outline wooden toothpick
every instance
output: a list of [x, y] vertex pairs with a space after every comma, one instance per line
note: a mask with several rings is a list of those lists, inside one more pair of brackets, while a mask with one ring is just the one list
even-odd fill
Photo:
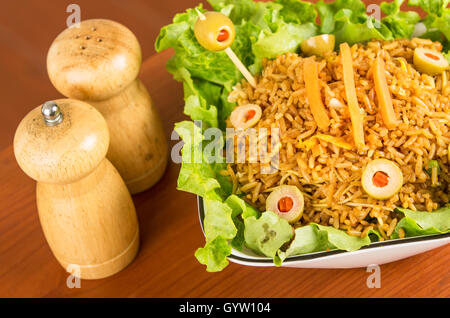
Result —
[[233, 50], [229, 47], [225, 49], [225, 52], [231, 60], [250, 84], [255, 88], [256, 88], [256, 81], [255, 79], [245, 66], [236, 55]]
[[[224, 50], [227, 55], [235, 65], [242, 74], [247, 81], [255, 88], [256, 88], [256, 81], [255, 79], [246, 67], [237, 56], [231, 48], [231, 42], [229, 46]], [[202, 21], [206, 20], [206, 16], [196, 8], [196, 11], [198, 15], [200, 20]]]
[[199, 17], [199, 19], [203, 21], [206, 20], [206, 16], [200, 11], [199, 12], [198, 8], [195, 8], [196, 11]]

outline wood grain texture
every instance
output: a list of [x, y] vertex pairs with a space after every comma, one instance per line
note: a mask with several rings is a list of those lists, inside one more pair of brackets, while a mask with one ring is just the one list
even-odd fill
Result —
[[123, 180], [114, 166], [105, 158], [109, 144], [109, 129], [103, 116], [91, 105], [77, 100], [67, 99], [54, 100], [64, 118], [59, 124], [50, 127], [44, 122], [40, 107], [33, 109], [21, 122], [15, 135], [14, 144], [15, 157], [21, 168], [32, 178], [38, 181], [36, 188], [36, 198], [40, 222], [48, 244], [59, 263], [66, 269], [68, 265], [74, 264], [78, 267], [76, 275], [86, 279], [95, 279], [111, 276], [125, 267], [134, 259], [139, 247], [139, 230], [135, 208], [130, 194]]
[[145, 86], [139, 79], [135, 79], [130, 85], [117, 95], [102, 101], [87, 101], [102, 113], [108, 123], [111, 139], [107, 157], [118, 170], [132, 194], [140, 193], [152, 187], [162, 176], [166, 168], [168, 160], [168, 144], [165, 136], [160, 117]]
[[[96, 281], [82, 281], [80, 289], [70, 289], [65, 286], [68, 275], [57, 262], [46, 243], [38, 221], [34, 191], [34, 182], [21, 172], [13, 157], [12, 147], [7, 147], [0, 155], [0, 251], [0, 296], [7, 297], [450, 297], [450, 274], [447, 269], [450, 258], [450, 245], [406, 259], [381, 266], [381, 289], [367, 289], [366, 282], [369, 275], [364, 268], [339, 270], [325, 269], [255, 268], [231, 264], [221, 273], [206, 273], [204, 266], [198, 264], [193, 255], [196, 249], [204, 244], [204, 239], [198, 222], [196, 196], [175, 190], [179, 166], [171, 162], [164, 176], [151, 190], [134, 197], [140, 225], [141, 248], [134, 262], [121, 272], [111, 277]], [[144, 63], [141, 78], [148, 88], [161, 115], [168, 138], [175, 122], [185, 119], [182, 113], [182, 87], [173, 80], [163, 67], [172, 52], [166, 51], [149, 59]]]
[[54, 101], [63, 115], [62, 123], [52, 127], [47, 126], [43, 119], [40, 106], [36, 107], [27, 114], [17, 128], [14, 140], [14, 148], [16, 159], [22, 170], [35, 180], [42, 182], [56, 184], [64, 184], [76, 181], [90, 174], [106, 156], [110, 139], [108, 127], [104, 118], [95, 108], [88, 104], [77, 100], [69, 99], [59, 99]]
[[150, 188], [159, 180], [166, 168], [168, 156], [168, 148], [158, 113], [153, 104], [145, 86], [137, 79], [141, 66], [141, 50], [138, 39], [127, 27], [114, 21], [106, 19], [91, 19], [82, 21], [79, 26], [66, 29], [54, 40], [47, 57], [47, 69], [52, 83], [61, 93], [68, 97], [85, 101], [96, 108], [105, 117], [110, 133], [110, 144], [107, 157], [118, 170], [132, 194], [139, 193]]
[[61, 185], [37, 183], [36, 198], [40, 222], [47, 241], [54, 255], [64, 269], [74, 265], [78, 267], [76, 275], [84, 279], [98, 279], [110, 276], [120, 271], [133, 261], [138, 251], [139, 245], [139, 229], [134, 205], [129, 192], [123, 180], [115, 168], [108, 159], [104, 159], [92, 173], [77, 182]]
[[108, 19], [89, 19], [81, 22], [78, 27], [66, 28], [57, 36], [50, 47], [47, 57], [47, 68], [49, 77], [52, 83], [59, 92], [68, 97], [81, 100], [104, 101], [120, 93], [135, 80], [140, 70], [142, 59], [141, 47], [135, 35], [124, 25]]

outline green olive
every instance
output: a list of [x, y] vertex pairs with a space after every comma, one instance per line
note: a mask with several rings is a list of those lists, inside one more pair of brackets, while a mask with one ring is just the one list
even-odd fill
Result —
[[326, 54], [334, 51], [335, 43], [335, 36], [328, 34], [323, 34], [321, 35], [312, 37], [306, 40], [301, 43], [301, 49], [303, 53], [309, 56], [313, 55], [322, 56], [326, 55]]
[[230, 120], [232, 125], [237, 129], [244, 129], [244, 130], [253, 126], [261, 119], [262, 113], [260, 106], [253, 104], [246, 104], [248, 105], [239, 106], [234, 109], [230, 116]]
[[197, 41], [206, 49], [212, 51], [220, 51], [226, 49], [233, 43], [235, 36], [235, 29], [232, 21], [228, 17], [221, 13], [211, 11], [213, 12], [207, 12], [199, 17], [194, 26], [194, 31]]
[[396, 163], [386, 159], [377, 159], [368, 163], [363, 171], [361, 180], [363, 189], [370, 197], [381, 200], [388, 199], [400, 191], [403, 184], [403, 175], [401, 170]]
[[435, 75], [440, 74], [444, 71], [449, 67], [449, 63], [443, 55], [439, 52], [430, 49], [422, 48], [416, 48], [414, 52], [413, 62], [416, 68], [419, 72], [425, 73], [431, 75]]
[[275, 188], [270, 194], [267, 198], [266, 203], [266, 210], [271, 211], [275, 213], [282, 218], [286, 219], [290, 224], [296, 223], [301, 217], [303, 213], [304, 207], [304, 198], [302, 193], [296, 186], [290, 185], [282, 185]]

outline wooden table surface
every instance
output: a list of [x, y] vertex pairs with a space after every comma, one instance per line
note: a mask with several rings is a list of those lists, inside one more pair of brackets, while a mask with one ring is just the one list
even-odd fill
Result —
[[[35, 204], [35, 183], [20, 170], [14, 159], [13, 150], [11, 146], [0, 153], [0, 297], [376, 297], [450, 297], [450, 275], [448, 269], [450, 258], [450, 245], [400, 261], [381, 266], [381, 289], [370, 289], [365, 285], [369, 275], [364, 268], [339, 270], [323, 269], [255, 268], [232, 264], [221, 273], [206, 273], [204, 266], [197, 263], [193, 253], [205, 242], [198, 222], [196, 196], [175, 190], [179, 166], [171, 162], [163, 179], [152, 189], [134, 197], [141, 229], [141, 249], [135, 261], [123, 271], [109, 278], [93, 281], [82, 280], [80, 289], [70, 289], [65, 285], [68, 275], [52, 255], [41, 230]], [[181, 85], [173, 80], [163, 66], [173, 52], [167, 51], [150, 58], [144, 63], [141, 78], [147, 86], [162, 116], [168, 138], [175, 122], [183, 120], [182, 110], [183, 102]]]

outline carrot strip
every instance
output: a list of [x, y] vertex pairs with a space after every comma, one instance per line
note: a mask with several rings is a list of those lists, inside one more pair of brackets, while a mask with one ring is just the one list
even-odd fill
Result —
[[310, 59], [306, 59], [303, 66], [303, 70], [306, 92], [311, 111], [315, 121], [317, 123], [318, 127], [324, 130], [329, 127], [330, 121], [328, 115], [323, 104], [320, 89], [319, 79], [318, 72], [318, 65], [314, 60]]
[[340, 49], [343, 66], [343, 76], [346, 95], [352, 124], [354, 141], [357, 148], [361, 148], [365, 146], [364, 134], [363, 119], [363, 115], [358, 103], [355, 85], [354, 81], [354, 77], [353, 62], [350, 48], [347, 43], [343, 43], [340, 45]]
[[382, 58], [379, 55], [375, 60], [373, 72], [375, 88], [384, 124], [389, 129], [393, 129], [398, 126], [399, 122], [396, 118], [393, 106], [392, 101], [391, 95], [388, 87], [385, 72], [385, 64]]

